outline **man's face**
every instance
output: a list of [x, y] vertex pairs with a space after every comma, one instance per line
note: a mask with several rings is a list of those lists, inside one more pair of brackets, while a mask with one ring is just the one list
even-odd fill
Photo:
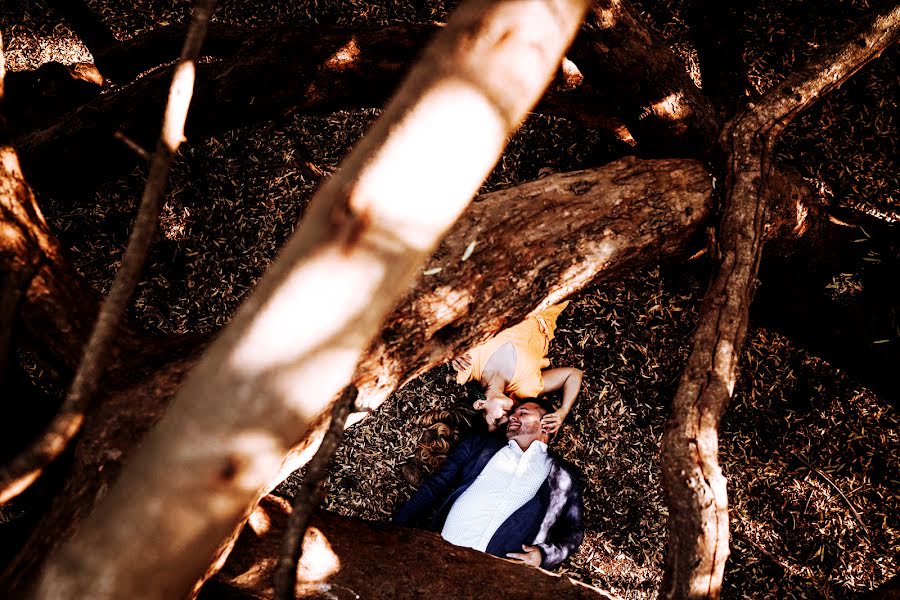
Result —
[[[484, 400], [479, 401], [481, 409], [485, 410], [485, 419], [490, 430], [496, 429], [507, 422], [508, 414], [514, 403], [512, 399], [504, 395], [490, 396]], [[477, 404], [475, 408], [480, 408]]]
[[543, 409], [535, 403], [527, 402], [520, 405], [510, 414], [507, 426], [506, 435], [509, 440], [515, 439], [521, 446], [525, 446], [529, 445], [531, 441], [542, 438], [543, 434], [541, 428], [541, 419], [545, 413]]

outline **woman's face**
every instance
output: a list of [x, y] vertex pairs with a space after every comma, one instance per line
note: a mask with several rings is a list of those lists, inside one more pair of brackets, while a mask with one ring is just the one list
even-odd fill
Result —
[[510, 398], [504, 395], [495, 395], [487, 398], [481, 401], [484, 414], [489, 430], [493, 431], [507, 422], [509, 411], [514, 407], [514, 401]]

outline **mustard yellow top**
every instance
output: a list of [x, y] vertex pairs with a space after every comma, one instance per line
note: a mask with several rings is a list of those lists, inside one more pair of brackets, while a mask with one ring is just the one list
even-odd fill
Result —
[[507, 386], [505, 393], [511, 397], [520, 399], [538, 396], [543, 390], [544, 386], [541, 371], [550, 365], [547, 355], [550, 341], [554, 336], [557, 317], [570, 302], [566, 301], [545, 309], [514, 326], [502, 331], [492, 338], [469, 351], [472, 367], [457, 374], [457, 383], [464, 384], [472, 379], [481, 380], [484, 368], [496, 350], [507, 343], [512, 343], [516, 351], [516, 365], [514, 374]]

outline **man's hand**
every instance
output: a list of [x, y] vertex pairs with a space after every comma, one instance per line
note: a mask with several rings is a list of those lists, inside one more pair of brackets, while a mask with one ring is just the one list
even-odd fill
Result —
[[551, 435], [555, 434], [560, 428], [567, 414], [558, 409], [556, 412], [545, 414], [541, 420], [541, 424], [542, 432]]
[[461, 372], [469, 369], [472, 365], [472, 358], [470, 354], [466, 353], [459, 357], [455, 358], [451, 361], [452, 366], [457, 372]]
[[524, 552], [521, 553], [513, 552], [505, 554], [509, 558], [517, 560], [534, 567], [540, 567], [542, 560], [542, 555], [540, 550], [538, 547], [534, 546], [523, 545], [522, 548]]

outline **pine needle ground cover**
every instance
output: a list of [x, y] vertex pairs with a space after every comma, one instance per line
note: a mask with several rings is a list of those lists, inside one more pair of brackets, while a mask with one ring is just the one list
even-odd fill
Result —
[[[777, 332], [755, 325], [749, 333], [740, 382], [720, 430], [720, 460], [728, 478], [733, 537], [723, 596], [727, 598], [849, 598], [896, 575], [900, 558], [900, 425], [896, 406]], [[686, 265], [650, 268], [619, 283], [584, 290], [564, 313], [550, 354], [554, 366], [577, 366], [586, 372], [582, 392], [555, 445], [584, 472], [588, 530], [584, 545], [561, 571], [628, 598], [653, 598], [660, 581], [665, 539], [666, 510], [659, 484], [659, 443], [709, 272], [709, 264], [702, 259]], [[175, 165], [157, 239], [131, 314], [150, 331], [206, 333], [220, 329], [292, 232], [317, 184], [304, 175], [299, 161], [310, 159], [325, 172], [333, 169], [379, 113], [375, 108], [317, 116], [289, 115], [262, 128], [232, 130], [215, 138], [186, 144]], [[778, 146], [779, 158], [797, 167], [835, 203], [859, 208], [888, 220], [897, 220], [897, 46], [796, 122]], [[465, 395], [446, 365], [403, 387], [376, 413], [347, 432], [328, 479], [326, 507], [340, 513], [385, 521], [414, 490], [400, 475], [400, 465], [413, 456], [420, 429], [415, 419], [429, 408], [449, 406]], [[136, 170], [83, 197], [40, 197], [43, 210], [80, 270], [100, 289], [107, 289], [118, 265], [143, 182], [144, 170]], [[869, 8], [866, 2], [791, 2], [755, 5], [743, 26], [751, 83], [762, 92]], [[613, 148], [603, 135], [558, 118], [533, 116], [515, 136], [483, 191], [498, 189], [554, 172], [596, 166], [612, 158]], [[449, 7], [442, 2], [416, 3], [399, 1], [384, 3], [297, 2], [291, 3], [223, 2], [215, 18], [232, 24], [325, 23], [363, 25], [444, 20]], [[46, 61], [74, 62], [91, 58], [70, 32], [38, 4], [4, 7], [4, 40], [9, 70], [31, 69]], [[157, 0], [139, 3], [91, 2], [120, 40], [184, 17], [184, 4]], [[697, 63], [684, 18], [687, 2], [645, 3], [647, 19], [693, 71]], [[853, 273], [833, 285], [853, 301]], [[3, 514], [12, 520], [28, 509], [21, 506]]]

